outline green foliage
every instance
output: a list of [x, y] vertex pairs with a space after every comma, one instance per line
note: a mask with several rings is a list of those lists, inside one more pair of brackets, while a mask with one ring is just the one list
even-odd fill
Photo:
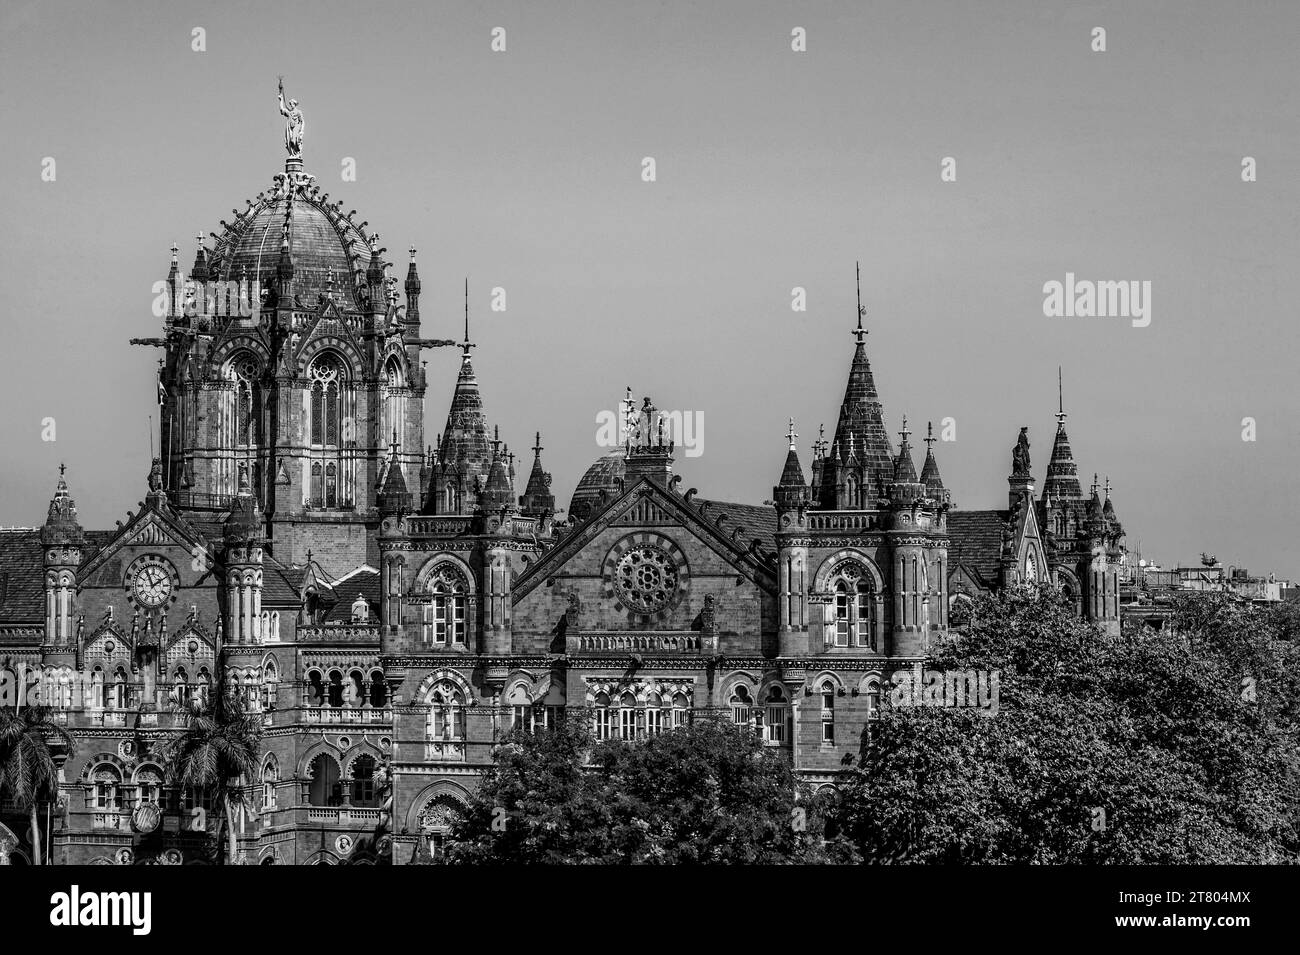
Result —
[[571, 719], [552, 732], [509, 734], [498, 749], [494, 767], [485, 776], [464, 817], [452, 829], [449, 863], [599, 863], [603, 864], [746, 863], [762, 864], [823, 862], [849, 857], [847, 848], [823, 847], [824, 815], [822, 803], [801, 791], [787, 759], [765, 747], [755, 733], [724, 720], [707, 719], [634, 743], [592, 741], [584, 719]]
[[1070, 603], [1048, 588], [1016, 591], [978, 602], [970, 629], [937, 649], [927, 667], [939, 670], [1000, 670], [999, 709], [992, 717], [967, 709], [886, 706], [864, 741], [860, 763], [845, 782], [834, 824], [868, 861], [933, 863], [1271, 863], [1300, 861], [1297, 731], [1297, 647], [1282, 630], [1286, 621], [1218, 594], [1198, 595], [1179, 606], [1170, 631], [1108, 637], [1074, 617]]
[[233, 809], [246, 804], [243, 785], [256, 776], [262, 732], [261, 715], [250, 710], [243, 694], [222, 689], [214, 693], [210, 702], [189, 717], [185, 730], [169, 747], [166, 757], [169, 771], [177, 786], [211, 793], [224, 818], [228, 834], [227, 864], [237, 864], [237, 849], [234, 833]]

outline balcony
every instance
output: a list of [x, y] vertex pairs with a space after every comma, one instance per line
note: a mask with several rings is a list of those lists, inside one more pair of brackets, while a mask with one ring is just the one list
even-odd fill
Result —
[[842, 511], [823, 513], [813, 512], [808, 513], [808, 526], [810, 531], [824, 531], [857, 532], [876, 529], [878, 515], [871, 512], [846, 512]]
[[309, 706], [304, 708], [304, 721], [308, 723], [327, 725], [352, 725], [392, 723], [392, 710], [388, 708], [372, 708]]
[[380, 639], [380, 629], [378, 624], [326, 624], [317, 626], [299, 627], [296, 632], [296, 638], [299, 643], [370, 643], [378, 646]]
[[377, 808], [344, 806], [328, 807], [311, 806], [306, 808], [307, 822], [312, 823], [322, 823], [332, 825], [358, 824], [371, 827], [377, 824], [381, 811]]
[[91, 725], [101, 727], [126, 727], [128, 714], [134, 711], [111, 709], [97, 709], [91, 711]]

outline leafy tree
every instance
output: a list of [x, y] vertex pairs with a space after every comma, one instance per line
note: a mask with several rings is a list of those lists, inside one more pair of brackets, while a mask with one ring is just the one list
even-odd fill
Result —
[[262, 722], [260, 714], [250, 711], [246, 698], [238, 691], [221, 689], [189, 716], [183, 734], [172, 743], [167, 755], [170, 773], [178, 786], [212, 793], [227, 831], [227, 864], [238, 865], [234, 809], [247, 805], [244, 784], [255, 776], [260, 749]]
[[38, 705], [14, 709], [0, 708], [0, 795], [8, 792], [18, 807], [29, 812], [33, 864], [42, 865], [43, 858], [37, 810], [39, 802], [55, 799], [58, 787], [57, 767], [51, 751], [51, 741], [65, 747], [70, 756], [74, 750], [72, 738], [61, 726], [55, 723], [46, 707]]
[[707, 719], [639, 741], [594, 743], [583, 719], [570, 719], [548, 733], [511, 732], [505, 739], [465, 814], [452, 828], [449, 863], [763, 863], [818, 862], [850, 857], [833, 842], [824, 847], [824, 804], [802, 791], [787, 759], [765, 746], [753, 731], [718, 719]]
[[1223, 595], [1200, 595], [1179, 605], [1171, 631], [1152, 633], [1133, 630], [1113, 639], [1075, 618], [1070, 604], [1049, 588], [1015, 590], [978, 601], [969, 630], [936, 649], [926, 668], [944, 671], [976, 669], [1001, 671], [997, 715], [982, 715], [973, 709], [886, 705], [864, 740], [859, 764], [845, 783], [834, 823], [869, 861], [979, 863], [1262, 863], [1299, 861], [1300, 761], [1297, 757], [1297, 648], [1266, 615]]

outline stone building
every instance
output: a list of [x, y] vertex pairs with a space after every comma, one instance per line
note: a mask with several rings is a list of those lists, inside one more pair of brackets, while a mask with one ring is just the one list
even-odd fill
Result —
[[[414, 249], [400, 291], [379, 236], [321, 191], [293, 154], [281, 175], [199, 249], [186, 277], [173, 247], [168, 286], [187, 290], [158, 338], [137, 340], [160, 349], [161, 441], [142, 503], [111, 531], [83, 530], [62, 472], [43, 526], [0, 531], [0, 678], [24, 694], [35, 685], [76, 739], [48, 825], [53, 862], [194, 862], [204, 859], [206, 793], [176, 791], [160, 755], [191, 709], [222, 683], [245, 695], [264, 722], [263, 753], [237, 840], [247, 864], [375, 862], [381, 810], [396, 864], [436, 857], [502, 732], [516, 724], [542, 731], [564, 718], [589, 720], [600, 738], [640, 739], [714, 712], [751, 726], [813, 785], [833, 784], [897, 669], [920, 662], [954, 624], [952, 611], [977, 592], [1050, 577], [1074, 595], [1084, 616], [1112, 628], [1118, 619], [1114, 571], [1122, 533], [1109, 500], [1082, 496], [1061, 414], [1042, 496], [1035, 499], [1025, 429], [1015, 449], [1006, 510], [958, 511], [942, 481], [930, 435], [919, 476], [906, 420], [895, 451], [871, 371], [860, 310], [846, 388], [832, 442], [817, 440], [806, 477], [792, 426], [784, 463], [774, 457], [773, 504], [736, 504], [682, 487], [657, 409], [645, 398], [621, 447], [600, 457], [581, 479], [561, 522], [537, 441], [521, 494], [512, 455], [489, 423], [471, 356], [468, 319], [460, 341], [423, 338]], [[458, 346], [459, 367], [445, 425], [426, 445], [424, 350]], [[26, 859], [25, 819], [4, 811], [12, 861]], [[247, 300], [251, 314], [222, 314], [216, 284]]]

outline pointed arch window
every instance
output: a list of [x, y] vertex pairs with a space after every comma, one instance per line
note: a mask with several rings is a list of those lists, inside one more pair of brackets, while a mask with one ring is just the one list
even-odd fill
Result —
[[448, 562], [440, 565], [429, 579], [426, 587], [430, 596], [429, 601], [424, 607], [424, 620], [423, 631], [424, 641], [435, 646], [465, 646], [467, 637], [467, 583], [463, 574]]
[[434, 687], [428, 698], [429, 708], [426, 729], [426, 759], [459, 759], [464, 757], [466, 732], [465, 699], [463, 692], [452, 683], [440, 683]]
[[779, 686], [773, 685], [768, 691], [765, 702], [763, 725], [764, 740], [769, 743], [778, 745], [785, 744], [789, 737], [790, 705], [784, 690]]
[[593, 704], [593, 731], [595, 738], [599, 741], [605, 741], [613, 738], [614, 728], [614, 713], [608, 693], [601, 692], [594, 697]]
[[276, 789], [279, 778], [278, 765], [273, 755], [268, 754], [261, 773], [262, 797], [262, 811], [276, 809], [277, 799]]
[[833, 632], [828, 642], [838, 648], [854, 647], [876, 649], [876, 615], [875, 611], [876, 599], [871, 577], [862, 566], [850, 560], [838, 566], [832, 574], [831, 587], [834, 594], [834, 609]]
[[309, 368], [310, 399], [311, 444], [319, 446], [338, 447], [339, 440], [343, 368], [337, 358], [330, 354], [319, 356]]
[[753, 712], [753, 700], [747, 687], [742, 684], [735, 687], [728, 702], [731, 710], [731, 716], [733, 723], [743, 726], [751, 723]]
[[383, 410], [380, 438], [381, 442], [391, 441], [394, 432], [400, 442], [405, 430], [405, 422], [407, 387], [406, 378], [397, 356], [390, 356], [385, 366], [383, 384], [382, 404]]
[[821, 742], [829, 744], [834, 742], [836, 686], [831, 680], [825, 680], [820, 687], [821, 709]]

